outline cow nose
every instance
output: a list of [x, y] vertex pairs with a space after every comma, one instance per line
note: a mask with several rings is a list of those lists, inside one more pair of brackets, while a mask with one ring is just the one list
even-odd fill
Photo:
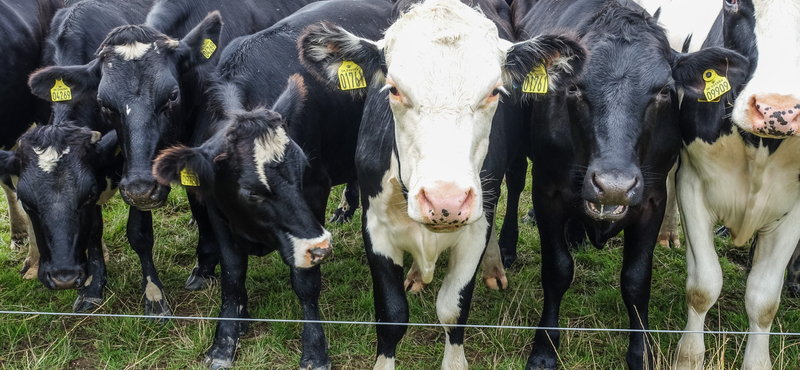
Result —
[[47, 273], [48, 281], [49, 279], [55, 289], [61, 290], [70, 289], [74, 289], [78, 287], [81, 283], [83, 275], [83, 271], [78, 269], [63, 269], [52, 272], [54, 273]]
[[454, 231], [467, 224], [470, 220], [476, 199], [476, 193], [474, 189], [460, 187], [454, 183], [440, 183], [427, 187], [421, 187], [417, 196], [422, 219], [425, 221], [425, 225], [428, 229], [438, 232]]
[[640, 184], [639, 176], [633, 175], [634, 176], [612, 172], [598, 172], [591, 173], [591, 183], [595, 193], [593, 197], [587, 197], [593, 200], [597, 200], [598, 203], [611, 205], [626, 206], [630, 204], [633, 196], [636, 192], [637, 188]]
[[750, 116], [753, 132], [773, 137], [781, 137], [797, 135], [800, 130], [800, 99], [792, 96], [773, 94], [760, 94], [753, 97], [750, 103]]
[[333, 253], [333, 249], [330, 241], [326, 240], [312, 247], [308, 250], [309, 258], [311, 265], [316, 265], [322, 262], [327, 259]]
[[125, 202], [140, 209], [145, 210], [157, 208], [161, 206], [165, 202], [167, 193], [160, 191], [163, 186], [154, 181], [150, 181], [146, 179], [137, 179], [131, 180], [123, 179], [120, 183], [119, 189], [122, 197]]

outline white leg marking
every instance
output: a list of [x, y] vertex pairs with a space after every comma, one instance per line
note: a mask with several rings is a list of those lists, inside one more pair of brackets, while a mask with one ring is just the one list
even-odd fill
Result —
[[390, 358], [387, 358], [382, 355], [380, 355], [377, 359], [374, 368], [373, 366], [373, 370], [394, 370], [395, 368], [395, 359], [394, 357]]
[[503, 289], [508, 288], [508, 282], [504, 268], [501, 259], [501, 255], [498, 242], [497, 241], [497, 232], [496, 227], [493, 223], [491, 236], [488, 244], [481, 264], [483, 273], [483, 280], [487, 287], [494, 290]]
[[148, 300], [154, 302], [162, 300], [163, 296], [161, 290], [152, 282], [149, 276], [147, 278], [147, 282], [145, 290], [145, 294]]
[[667, 178], [667, 202], [665, 214], [658, 237], [658, 243], [663, 246], [669, 248], [671, 242], [674, 247], [680, 247], [678, 221], [680, 217], [677, 203], [675, 178], [677, 167], [677, 162], [670, 171]]

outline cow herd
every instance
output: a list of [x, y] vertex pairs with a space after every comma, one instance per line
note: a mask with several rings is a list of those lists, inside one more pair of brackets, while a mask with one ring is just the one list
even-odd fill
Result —
[[[713, 242], [714, 226], [720, 221], [740, 247], [757, 234], [744, 298], [750, 330], [742, 365], [744, 369], [771, 369], [768, 336], [784, 287], [800, 293], [800, 146], [800, 4], [794, 0], [333, 0], [0, 0], [2, 136], [0, 175], [9, 203], [12, 248], [31, 242], [22, 273], [52, 289], [78, 289], [75, 312], [87, 312], [103, 304], [106, 275], [102, 205], [118, 191], [129, 207], [126, 237], [141, 261], [144, 313], [160, 321], [172, 313], [153, 260], [153, 210], [163, 205], [174, 183], [185, 187], [198, 232], [197, 262], [184, 287], [199, 291], [221, 266], [222, 318], [249, 318], [245, 282], [249, 257], [277, 251], [291, 271], [291, 284], [304, 313], [300, 369], [331, 369], [327, 340], [319, 320], [320, 266], [333, 252], [331, 235], [323, 226], [331, 186], [348, 184], [334, 221], [348, 221], [361, 201], [364, 246], [372, 277], [376, 322], [408, 323], [407, 291], [418, 291], [432, 281], [438, 256], [447, 249], [450, 262], [435, 305], [442, 324], [466, 324], [479, 265], [484, 283], [495, 290], [509, 285], [504, 270], [516, 261], [517, 223], [505, 222], [497, 239], [493, 225], [503, 178], [510, 192], [507, 220], [515, 220], [529, 158], [532, 162], [534, 211], [542, 243], [543, 310], [537, 329], [526, 369], [557, 369], [559, 305], [575, 274], [570, 248], [586, 242], [599, 248], [624, 231], [621, 291], [632, 329], [647, 329], [654, 246], [678, 242], [677, 220], [680, 216], [686, 243], [688, 331], [703, 331], [705, 315], [720, 295], [723, 277]], [[220, 320], [205, 361], [212, 369], [232, 368], [240, 337], [247, 331], [247, 321]], [[395, 369], [396, 348], [408, 328], [404, 325], [378, 325], [375, 370]], [[702, 369], [705, 350], [702, 333], [684, 333], [672, 357], [674, 369]], [[442, 369], [467, 369], [464, 327], [446, 327]], [[626, 360], [630, 369], [653, 369], [653, 342], [647, 334], [631, 333]], [[404, 275], [404, 253], [415, 261]]]

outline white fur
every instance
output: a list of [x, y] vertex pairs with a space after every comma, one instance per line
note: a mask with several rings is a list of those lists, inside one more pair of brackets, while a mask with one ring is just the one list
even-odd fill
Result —
[[[443, 251], [449, 249], [450, 253], [448, 271], [438, 295], [436, 306], [440, 322], [451, 324], [455, 323], [461, 311], [459, 307], [460, 292], [473, 277], [486, 244], [485, 240], [488, 224], [484, 216], [453, 233], [434, 233], [408, 216], [406, 202], [397, 179], [397, 159], [393, 156], [390, 168], [383, 177], [381, 184], [383, 191], [376, 196], [370, 198], [370, 207], [366, 210], [367, 228], [375, 253], [385, 256], [402, 267], [404, 251], [410, 253], [419, 268], [424, 283], [430, 283], [433, 277], [436, 260]], [[449, 364], [467, 364], [463, 349], [452, 348], [446, 350], [442, 368], [450, 370]], [[391, 364], [380, 367], [376, 364], [375, 369], [388, 370], [394, 369], [394, 362], [392, 358]]]
[[[769, 332], [771, 323], [779, 302], [784, 269], [800, 237], [800, 203], [798, 199], [800, 195], [800, 168], [796, 164], [800, 162], [800, 138], [787, 138], [771, 156], [767, 148], [746, 146], [739, 133], [735, 131], [711, 144], [696, 140], [683, 149], [680, 170], [677, 175], [677, 188], [687, 247], [687, 297], [689, 312], [686, 330], [702, 330], [706, 313], [718, 298], [722, 287], [722, 271], [714, 248], [712, 229], [715, 222], [720, 219], [731, 231], [735, 245], [741, 246], [757, 231], [760, 238], [747, 284], [745, 302], [750, 323], [750, 332], [757, 333]], [[679, 343], [674, 365], [677, 370], [701, 368], [705, 349], [702, 334], [684, 334]], [[771, 369], [766, 335], [749, 335], [742, 369]]]
[[34, 153], [38, 155], [38, 166], [45, 172], [50, 172], [54, 170], [62, 156], [67, 154], [71, 151], [67, 147], [63, 152], [59, 154], [55, 148], [51, 147], [45, 148], [33, 148]]
[[795, 0], [754, 0], [756, 21], [755, 28], [756, 41], [758, 52], [758, 63], [751, 79], [736, 99], [732, 117], [735, 124], [746, 131], [753, 132], [750, 120], [747, 113], [750, 100], [757, 94], [774, 94], [790, 96], [796, 100], [800, 100], [800, 3]]
[[106, 177], [106, 187], [107, 188], [103, 189], [97, 202], [97, 205], [103, 205], [115, 195], [117, 191], [117, 188], [113, 186], [110, 178]]
[[390, 358], [388, 358], [382, 355], [381, 355], [377, 357], [373, 370], [393, 370], [395, 367], [395, 359], [394, 357]]
[[718, 0], [633, 0], [652, 15], [660, 8], [661, 10], [658, 23], [665, 28], [666, 34], [672, 48], [681, 53], [684, 43], [688, 36], [692, 36], [688, 52], [694, 52], [700, 49], [722, 8], [723, 2]]
[[254, 159], [257, 173], [261, 182], [270, 190], [264, 167], [266, 163], [270, 163], [279, 162], [283, 160], [286, 146], [289, 142], [289, 138], [284, 129], [280, 127], [273, 132], [268, 132], [254, 140]]
[[323, 234], [318, 237], [309, 239], [299, 238], [289, 235], [289, 238], [292, 243], [294, 252], [295, 267], [306, 268], [312, 267], [307, 256], [308, 251], [322, 243], [326, 242], [330, 243], [331, 239], [331, 233], [323, 229], [324, 230]]
[[134, 60], [138, 59], [142, 57], [148, 52], [152, 45], [139, 42], [135, 42], [131, 44], [127, 44], [119, 45], [114, 46], [114, 52], [120, 56], [127, 61]]
[[159, 301], [163, 299], [163, 295], [161, 291], [152, 281], [150, 276], [146, 277], [147, 283], [145, 289], [145, 295], [147, 299], [153, 302]]

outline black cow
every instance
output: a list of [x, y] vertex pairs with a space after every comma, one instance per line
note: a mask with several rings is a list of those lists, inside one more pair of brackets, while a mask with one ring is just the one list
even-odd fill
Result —
[[[548, 36], [516, 44], [501, 39], [507, 28], [487, 18], [511, 13], [504, 1], [479, 1], [481, 12], [454, 0], [429, 0], [419, 5], [398, 4], [397, 9], [409, 9], [386, 32], [386, 36], [377, 42], [356, 36], [331, 23], [312, 26], [300, 41], [301, 57], [308, 68], [333, 90], [352, 87], [355, 96], [366, 94], [365, 110], [360, 129], [356, 154], [356, 165], [364, 210], [362, 217], [362, 231], [372, 275], [377, 321], [406, 323], [409, 315], [403, 280], [403, 253], [410, 252], [416, 261], [408, 276], [423, 283], [431, 282], [436, 261], [442, 251], [450, 249], [450, 268], [437, 298], [437, 312], [441, 323], [464, 324], [467, 319], [477, 268], [488, 242], [496, 198], [512, 145], [507, 142], [523, 136], [512, 129], [522, 123], [499, 100], [522, 94], [512, 86], [519, 86], [534, 66], [546, 62], [550, 67], [550, 82], [556, 86], [570, 81], [582, 66], [583, 49], [569, 38]], [[378, 343], [375, 369], [394, 369], [396, 347], [406, 330], [406, 326], [377, 326]], [[466, 369], [467, 363], [463, 348], [464, 328], [448, 328], [442, 369]], [[363, 70], [364, 81], [354, 87], [346, 74], [339, 78], [338, 70], [352, 68], [351, 62]]]
[[[526, 369], [556, 369], [559, 340], [558, 321], [560, 303], [573, 278], [574, 266], [565, 235], [567, 224], [575, 220], [582, 222], [591, 243], [599, 249], [612, 237], [624, 230], [623, 266], [621, 273], [621, 292], [629, 316], [631, 329], [647, 329], [652, 259], [652, 255], [666, 207], [666, 177], [676, 160], [680, 147], [678, 91], [682, 91], [684, 100], [703, 98], [704, 74], [709, 70], [727, 77], [732, 84], [744, 81], [748, 61], [731, 50], [712, 48], [682, 55], [671, 49], [664, 32], [641, 8], [628, 8], [613, 0], [548, 0], [529, 5], [515, 2], [515, 21], [521, 32], [531, 35], [562, 29], [577, 33], [589, 52], [583, 75], [577, 82], [532, 105], [531, 144], [534, 176], [533, 193], [535, 211], [542, 242], [542, 282], [544, 290], [544, 305], [540, 326], [555, 329], [537, 330]], [[626, 359], [630, 369], [653, 368], [652, 344], [647, 334], [631, 333]]]
[[[103, 114], [117, 131], [122, 152], [126, 160], [119, 191], [126, 203], [147, 212], [164, 204], [170, 188], [156, 183], [151, 171], [152, 162], [157, 151], [178, 142], [188, 142], [193, 134], [197, 115], [202, 109], [211, 73], [221, 51], [233, 38], [266, 28], [308, 2], [275, 0], [265, 4], [255, 4], [246, 0], [234, 1], [170, 1], [162, 0], [155, 3], [144, 24], [118, 27], [106, 36], [94, 60], [84, 65], [62, 66], [45, 69], [32, 77], [32, 88], [37, 95], [47, 97], [50, 81], [59, 76], [63, 76], [65, 84], [71, 88], [73, 99], [97, 99]], [[187, 281], [186, 288], [192, 290], [200, 289], [207, 277], [212, 276], [219, 259], [219, 253], [209, 225], [206, 212], [190, 194], [189, 199], [200, 235], [198, 243], [198, 264]], [[151, 228], [152, 220], [147, 215], [141, 223]], [[222, 15], [231, 21], [222, 28]], [[148, 233], [142, 228], [142, 234], [152, 236], [152, 230]]]
[[[42, 124], [47, 123], [49, 107], [27, 91], [27, 76], [44, 63], [45, 41], [51, 20], [57, 10], [63, 6], [63, 0], [41, 0], [37, 1], [3, 0], [0, 3], [0, 48], [3, 52], [0, 58], [0, 112], [3, 112], [0, 122], [0, 149], [10, 149], [15, 146], [18, 138], [35, 122]], [[0, 183], [8, 201], [9, 218], [11, 223], [11, 250], [18, 249], [24, 242], [25, 238], [31, 235], [27, 218], [16, 197], [11, 179], [7, 177], [0, 179]], [[31, 279], [36, 277], [38, 266], [38, 251], [34, 238], [30, 237], [29, 253], [21, 272], [25, 278]]]
[[[319, 264], [332, 250], [329, 245], [330, 234], [322, 228], [329, 187], [355, 178], [354, 161], [355, 143], [363, 107], [363, 99], [355, 99], [348, 93], [329, 94], [327, 87], [311, 78], [291, 77], [288, 89], [280, 95], [287, 78], [296, 73], [308, 75], [298, 58], [297, 40], [305, 26], [327, 19], [350, 25], [353, 32], [376, 39], [388, 25], [391, 3], [380, 0], [359, 1], [333, 0], [310, 4], [266, 30], [233, 40], [223, 53], [217, 68], [218, 75], [208, 110], [202, 118], [193, 144], [196, 148], [179, 148], [166, 150], [155, 160], [154, 175], [163, 183], [180, 182], [179, 172], [186, 166], [198, 173], [200, 187], [194, 187], [208, 205], [216, 238], [220, 241], [223, 301], [222, 317], [246, 317], [247, 292], [243, 288], [248, 254], [263, 255], [277, 249], [292, 272], [292, 285], [302, 304], [305, 319], [319, 319], [317, 305], [321, 284]], [[232, 365], [238, 335], [246, 330], [246, 324], [223, 321], [218, 325], [214, 344], [206, 358], [214, 368]], [[315, 324], [304, 324], [302, 368], [328, 369], [330, 362], [322, 326]], [[266, 161], [261, 138], [273, 131], [288, 142], [283, 162]], [[278, 122], [260, 107], [271, 105], [289, 122], [285, 126], [273, 127]], [[300, 109], [302, 98], [305, 108]]]

